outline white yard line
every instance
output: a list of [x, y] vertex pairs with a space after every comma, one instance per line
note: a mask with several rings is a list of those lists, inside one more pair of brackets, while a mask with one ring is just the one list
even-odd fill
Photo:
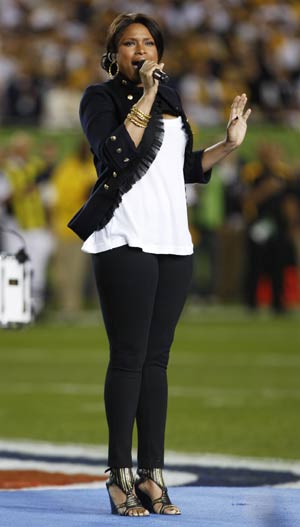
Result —
[[11, 381], [7, 383], [3, 382], [1, 383], [0, 392], [4, 394], [11, 393], [23, 394], [30, 393], [46, 393], [53, 394], [76, 395], [101, 395], [103, 391], [103, 386], [100, 384], [94, 384], [55, 382], [35, 383], [37, 382], [15, 382]]
[[[32, 351], [32, 348], [20, 348], [13, 350], [3, 349], [0, 356], [1, 361], [17, 363], [38, 362], [50, 361], [53, 362], [55, 359], [55, 352], [52, 350], [44, 350], [44, 349]], [[80, 349], [80, 355], [76, 356], [76, 350], [70, 349], [63, 347], [63, 356], [58, 356], [59, 363], [66, 362], [69, 364], [80, 363], [87, 364], [87, 358], [81, 355], [82, 351]], [[88, 363], [92, 362], [95, 363], [101, 363], [108, 362], [108, 352], [100, 349], [89, 349]], [[65, 355], [69, 352], [69, 356]]]
[[[1, 381], [0, 393], [26, 393], [30, 392], [34, 393], [38, 392], [53, 393], [86, 394], [101, 394], [104, 387], [99, 383], [81, 383], [51, 382], [39, 383], [37, 382]], [[218, 396], [232, 397], [247, 396], [253, 396], [253, 388], [211, 387], [189, 386], [171, 385], [169, 389], [170, 395], [174, 397], [195, 397]], [[300, 398], [300, 388], [271, 388], [265, 387], [254, 391], [256, 394], [265, 398]]]

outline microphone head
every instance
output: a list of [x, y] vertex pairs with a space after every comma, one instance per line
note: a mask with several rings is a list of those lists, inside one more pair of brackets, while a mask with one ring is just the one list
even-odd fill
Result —
[[153, 73], [153, 78], [158, 80], [162, 83], [167, 83], [169, 81], [169, 77], [164, 71], [157, 69], [155, 69]]

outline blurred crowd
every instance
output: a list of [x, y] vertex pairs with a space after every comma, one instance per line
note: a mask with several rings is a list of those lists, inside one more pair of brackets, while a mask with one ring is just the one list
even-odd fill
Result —
[[[0, 0], [0, 126], [19, 130], [11, 135], [8, 145], [0, 146], [0, 251], [14, 253], [20, 247], [20, 234], [30, 256], [34, 270], [33, 290], [36, 314], [42, 313], [46, 304], [57, 308], [67, 316], [78, 312], [88, 303], [89, 293], [95, 296], [89, 257], [80, 251], [81, 242], [65, 225], [88, 196], [96, 177], [89, 149], [84, 139], [79, 140], [70, 154], [61, 158], [57, 144], [51, 140], [35, 143], [34, 136], [26, 131], [28, 126], [79, 131], [78, 108], [82, 92], [88, 84], [105, 80], [108, 76], [99, 66], [109, 23], [121, 12], [144, 12], [156, 18], [162, 27], [166, 38], [165, 69], [180, 92], [186, 112], [195, 127], [223, 124], [227, 119], [228, 108], [237, 93], [247, 92], [252, 110], [251, 123], [268, 122], [300, 128], [300, 0], [103, 0], [75, 0], [68, 2], [53, 0]], [[253, 154], [253, 160], [246, 161], [234, 153], [215, 169], [211, 183], [206, 186], [189, 186], [187, 190], [190, 226], [195, 247], [195, 269], [191, 291], [193, 296], [206, 302], [220, 300], [224, 302], [241, 301], [253, 311], [265, 302], [280, 314], [287, 306], [300, 305], [298, 270], [300, 266], [300, 168], [287, 162], [279, 144], [274, 144], [266, 139]]]
[[230, 102], [236, 93], [247, 92], [253, 110], [253, 118], [259, 121], [266, 118], [275, 122], [283, 122], [299, 128], [300, 117], [300, 0], [150, 0], [74, 0], [68, 3], [57, 0], [0, 0], [0, 28], [2, 37], [0, 43], [0, 121], [4, 124], [28, 124], [67, 128], [78, 125], [78, 103], [82, 92], [86, 85], [106, 79], [106, 73], [99, 68], [99, 60], [104, 48], [107, 27], [118, 13], [126, 11], [140, 11], [153, 16], [160, 22], [166, 38], [165, 69], [171, 76], [172, 81], [180, 90], [187, 112], [198, 125], [207, 125], [223, 122]]
[[214, 175], [209, 185], [192, 187], [188, 191], [190, 225], [195, 247], [195, 267], [191, 293], [197, 297], [209, 301], [220, 301], [224, 302], [241, 301], [250, 311], [254, 311], [264, 305], [268, 306], [276, 313], [280, 314], [291, 308], [300, 306], [300, 166], [284, 162], [285, 156], [280, 145], [266, 140], [258, 144], [252, 160], [246, 161], [234, 153], [229, 156], [219, 166], [214, 168]]
[[[300, 305], [299, 281], [300, 255], [300, 166], [292, 167], [284, 161], [284, 154], [278, 145], [268, 142], [259, 143], [253, 160], [245, 161], [236, 153], [231, 154], [224, 162], [214, 169], [214, 175], [209, 185], [187, 185], [187, 195], [190, 227], [195, 247], [195, 269], [190, 294], [201, 302], [242, 302], [251, 310], [256, 310], [264, 301], [277, 313], [283, 313], [286, 308]], [[33, 136], [23, 131], [19, 131], [12, 135], [7, 146], [0, 150], [0, 251], [15, 254], [24, 243], [32, 263], [34, 272], [33, 293], [36, 314], [42, 313], [46, 305], [57, 309], [66, 316], [72, 316], [87, 306], [87, 302], [96, 302], [89, 256], [80, 250], [82, 243], [67, 226], [69, 220], [85, 201], [95, 183], [96, 175], [88, 145], [85, 139], [79, 139], [72, 152], [62, 158], [58, 156], [57, 144], [48, 140], [41, 144], [35, 144]], [[262, 281], [267, 279], [269, 289], [268, 297]]]

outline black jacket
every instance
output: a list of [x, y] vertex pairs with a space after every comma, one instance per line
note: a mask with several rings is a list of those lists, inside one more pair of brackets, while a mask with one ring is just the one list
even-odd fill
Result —
[[193, 142], [192, 133], [177, 93], [174, 89], [163, 85], [159, 86], [158, 94], [151, 111], [152, 116], [145, 131], [140, 145], [136, 147], [126, 129], [124, 125], [124, 121], [133, 104], [139, 100], [144, 90], [138, 87], [119, 74], [115, 79], [103, 83], [89, 86], [84, 92], [80, 105], [80, 119], [83, 130], [89, 142], [94, 158], [98, 179], [88, 200], [67, 225], [84, 241], [95, 230], [103, 228], [113, 216], [113, 212], [122, 200], [122, 195], [130, 189], [146, 172], [155, 158], [161, 146], [164, 132], [162, 113], [166, 112], [181, 116], [187, 137], [184, 166], [184, 177], [186, 183], [208, 183], [211, 171], [203, 174], [201, 161], [203, 150], [192, 152]]

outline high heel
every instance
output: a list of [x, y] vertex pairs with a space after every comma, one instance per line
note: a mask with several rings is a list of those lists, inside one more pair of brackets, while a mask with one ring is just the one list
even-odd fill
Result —
[[[137, 476], [135, 486], [136, 494], [144, 507], [152, 513], [158, 514], [173, 515], [177, 515], [182, 514], [180, 510], [177, 506], [173, 505], [169, 497], [167, 488], [164, 482], [161, 468], [155, 468], [151, 469], [137, 469]], [[153, 499], [145, 491], [141, 489], [141, 485], [148, 480], [152, 480], [161, 490], [161, 496], [157, 498]]]
[[[134, 492], [134, 480], [131, 468], [110, 468], [110, 477], [106, 484], [111, 506], [111, 513], [123, 516], [148, 516], [149, 512], [143, 506], [139, 499]], [[118, 487], [126, 497], [125, 501], [118, 504], [114, 500], [110, 492], [112, 486]]]

